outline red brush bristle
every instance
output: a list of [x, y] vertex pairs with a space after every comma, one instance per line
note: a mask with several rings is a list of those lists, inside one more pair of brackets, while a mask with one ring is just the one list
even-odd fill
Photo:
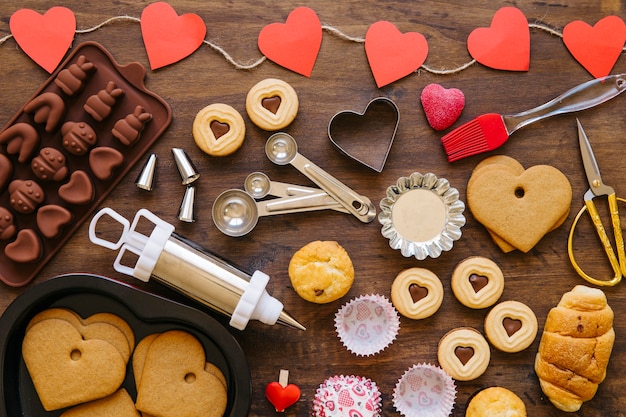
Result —
[[449, 162], [453, 162], [460, 159], [495, 149], [505, 143], [509, 135], [501, 115], [494, 113], [482, 115], [450, 132], [441, 138]]

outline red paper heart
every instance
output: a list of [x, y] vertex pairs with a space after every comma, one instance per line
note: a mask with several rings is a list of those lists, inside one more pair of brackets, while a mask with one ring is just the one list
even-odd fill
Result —
[[467, 45], [470, 55], [480, 63], [493, 69], [516, 71], [528, 71], [530, 63], [530, 33], [527, 19], [521, 10], [514, 7], [503, 7], [495, 13], [489, 28], [479, 28], [472, 31], [467, 39]]
[[156, 2], [145, 7], [142, 13], [140, 26], [144, 43], [152, 71], [184, 59], [200, 47], [206, 34], [206, 26], [201, 17], [196, 14], [190, 13], [179, 15], [167, 2]]
[[607, 16], [592, 26], [580, 20], [574, 21], [566, 25], [563, 30], [563, 42], [574, 58], [590, 73], [597, 78], [609, 75], [621, 53], [626, 41], [626, 24], [619, 16]]
[[301, 393], [299, 387], [293, 384], [289, 384], [284, 387], [279, 382], [270, 382], [266, 387], [265, 393], [267, 398], [274, 406], [277, 412], [283, 412], [288, 407], [294, 404], [299, 400]]
[[10, 19], [10, 30], [17, 43], [29, 57], [49, 73], [53, 72], [61, 61], [73, 41], [76, 29], [76, 21], [74, 13], [68, 8], [56, 6], [51, 8], [43, 15], [31, 9], [20, 9], [13, 13]]
[[322, 31], [321, 24], [317, 15], [313, 10], [307, 7], [298, 7], [290, 13], [285, 23], [273, 23], [264, 27], [258, 35], [258, 47], [265, 56], [277, 64], [302, 75], [310, 77], [321, 46], [322, 38]]
[[421, 102], [428, 122], [434, 130], [444, 130], [453, 124], [461, 114], [464, 108], [465, 102], [465, 96], [461, 90], [454, 88], [447, 89], [438, 84], [429, 84], [422, 90], [421, 97]]
[[365, 39], [365, 49], [369, 64], [378, 87], [382, 87], [410, 74], [419, 68], [424, 62], [428, 54], [428, 46], [426, 38], [421, 33], [413, 32], [401, 33], [392, 23], [385, 21], [379, 21], [369, 26]]

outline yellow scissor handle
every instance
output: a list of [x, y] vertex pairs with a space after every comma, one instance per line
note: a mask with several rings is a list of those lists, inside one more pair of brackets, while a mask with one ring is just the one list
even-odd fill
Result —
[[[626, 203], [626, 199], [618, 198], [613, 194], [608, 195], [608, 202], [611, 219], [618, 255], [616, 256], [593, 200], [586, 200], [585, 204], [577, 214], [571, 227], [568, 239], [568, 253], [571, 263], [578, 274], [590, 283], [600, 286], [613, 286], [618, 284], [626, 273], [626, 255], [619, 216], [618, 205], [618, 200]], [[611, 280], [600, 280], [592, 277], [585, 273], [576, 261], [573, 252], [573, 237], [576, 226], [580, 218], [585, 211], [589, 213], [598, 235], [601, 241], [615, 275]]]

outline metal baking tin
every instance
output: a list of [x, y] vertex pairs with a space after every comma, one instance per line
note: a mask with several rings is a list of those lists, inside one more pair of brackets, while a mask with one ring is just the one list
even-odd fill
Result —
[[382, 226], [381, 232], [383, 236], [389, 239], [389, 245], [394, 249], [399, 249], [404, 257], [414, 257], [420, 261], [427, 257], [436, 258], [440, 256], [443, 251], [448, 251], [453, 247], [453, 243], [461, 237], [461, 229], [465, 224], [466, 220], [463, 214], [466, 205], [459, 199], [459, 193], [457, 189], [450, 186], [448, 180], [440, 178], [431, 173], [423, 174], [416, 172], [407, 177], [402, 177], [397, 180], [396, 184], [388, 187], [386, 191], [386, 197], [380, 201], [381, 212], [377, 218]]
[[[149, 334], [175, 329], [187, 331], [197, 337], [204, 347], [207, 358], [219, 368], [227, 379], [228, 389], [227, 393], [228, 401], [225, 417], [248, 417], [252, 391], [250, 371], [244, 353], [234, 337], [215, 319], [201, 311], [140, 290], [105, 277], [85, 274], [70, 274], [49, 279], [30, 288], [15, 299], [0, 318], [0, 333], [3, 337], [0, 342], [0, 417], [27, 416], [31, 417], [58, 416], [65, 410], [46, 412], [39, 400], [21, 354], [22, 341], [28, 323], [40, 311], [54, 307], [69, 308], [84, 317], [103, 312], [109, 312], [118, 315], [131, 325], [137, 342]], [[131, 366], [122, 385], [133, 398], [137, 395]]]
[[328, 135], [331, 142], [343, 153], [354, 160], [378, 172], [382, 172], [393, 143], [398, 127], [400, 115], [398, 107], [391, 99], [384, 97], [373, 98], [367, 105], [365, 111], [361, 113], [349, 110], [345, 110], [337, 113], [331, 118], [328, 128]]

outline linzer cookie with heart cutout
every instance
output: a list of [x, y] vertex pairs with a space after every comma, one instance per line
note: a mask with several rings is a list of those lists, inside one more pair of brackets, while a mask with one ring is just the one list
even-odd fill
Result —
[[548, 233], [561, 225], [569, 213], [572, 196], [571, 186], [566, 176], [555, 167], [547, 165], [537, 165], [521, 171], [510, 163], [485, 164], [481, 169], [475, 169], [468, 182], [467, 191], [467, 204], [474, 217], [488, 230], [495, 242], [505, 253], [515, 249], [525, 252], [529, 251]]
[[458, 301], [467, 307], [475, 309], [480, 309], [488, 307], [492, 305], [499, 299], [503, 292], [504, 288], [504, 276], [499, 266], [492, 260], [484, 257], [476, 256], [472, 256], [458, 263], [453, 272], [451, 279], [451, 286], [454, 294]]
[[485, 318], [485, 333], [490, 342], [498, 349], [505, 352], [513, 353], [522, 351], [531, 345], [535, 339], [538, 329], [537, 319], [533, 311], [526, 305], [518, 301], [503, 301], [494, 307]]
[[394, 280], [391, 289], [391, 299], [393, 304], [400, 314], [408, 318], [415, 319], [421, 319], [429, 317], [435, 313], [440, 307], [443, 301], [444, 293], [443, 286], [440, 279], [430, 270], [422, 268], [409, 268], [398, 274]]
[[194, 141], [199, 148], [206, 153], [213, 156], [226, 156], [232, 154], [241, 147], [244, 141], [246, 130], [244, 120], [238, 111], [229, 105], [221, 103], [215, 103], [205, 107], [198, 112], [194, 120], [192, 130]]
[[246, 110], [248, 115], [253, 123], [262, 129], [269, 131], [274, 131], [282, 129], [291, 124], [297, 115], [299, 108], [299, 101], [297, 93], [291, 85], [280, 79], [269, 78], [259, 82], [252, 87], [249, 91], [246, 98]]
[[462, 381], [467, 381], [475, 379], [482, 375], [486, 370], [489, 364], [491, 355], [489, 345], [481, 333], [475, 329], [468, 327], [460, 327], [451, 330], [442, 337], [438, 346], [438, 359], [439, 365], [455, 379]]
[[87, 42], [76, 47], [67, 59], [33, 95], [0, 132], [0, 228], [0, 280], [11, 286], [21, 286], [30, 282], [72, 234], [92, 213], [96, 205], [104, 199], [170, 124], [172, 115], [168, 103], [144, 87], [146, 69], [137, 62], [121, 67], [108, 52], [97, 43]]

